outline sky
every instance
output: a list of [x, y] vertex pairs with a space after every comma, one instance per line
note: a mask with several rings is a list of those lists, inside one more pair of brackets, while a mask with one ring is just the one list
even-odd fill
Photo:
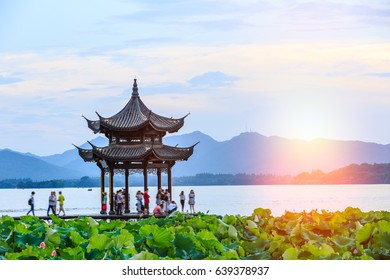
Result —
[[0, 0], [0, 150], [5, 148], [42, 155], [61, 153], [96, 137], [88, 127], [82, 115], [90, 119], [97, 119], [96, 112], [105, 117], [112, 116], [124, 107], [130, 98], [133, 79], [137, 78], [141, 99], [155, 113], [169, 117], [180, 118], [190, 113], [178, 135], [198, 130], [221, 142], [244, 132], [257, 132], [263, 135], [308, 140], [319, 138], [339, 140], [356, 140], [386, 144], [390, 143], [388, 124], [390, 117], [390, 1], [354, 0], [337, 1], [291, 0], [238, 0], [130, 1], [120, 0], [100, 1]]

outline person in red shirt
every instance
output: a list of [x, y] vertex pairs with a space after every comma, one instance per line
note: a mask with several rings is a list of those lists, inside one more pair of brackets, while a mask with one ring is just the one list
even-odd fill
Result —
[[150, 196], [148, 193], [148, 190], [147, 187], [143, 194], [144, 202], [144, 212], [145, 214], [149, 214], [149, 210]]

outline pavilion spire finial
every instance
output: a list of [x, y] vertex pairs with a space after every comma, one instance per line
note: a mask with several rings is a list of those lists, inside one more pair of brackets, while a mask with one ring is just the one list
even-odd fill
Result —
[[137, 83], [137, 79], [135, 78], [134, 77], [133, 89], [132, 96], [139, 96]]

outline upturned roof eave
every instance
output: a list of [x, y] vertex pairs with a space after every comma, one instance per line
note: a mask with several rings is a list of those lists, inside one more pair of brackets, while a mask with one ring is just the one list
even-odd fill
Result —
[[[133, 161], [143, 161], [151, 155], [157, 159], [163, 161], [180, 161], [187, 160], [193, 153], [193, 149], [196, 144], [190, 147], [179, 148], [165, 145], [152, 146], [148, 147], [145, 145], [142, 146], [145, 147], [145, 152], [133, 157], [129, 156], [120, 156], [110, 155], [103, 150], [114, 149], [114, 148], [119, 149], [128, 149], [132, 146], [126, 146], [122, 147], [118, 145], [114, 147], [113, 146], [99, 147], [95, 146], [90, 143], [93, 149], [83, 149], [79, 148], [79, 153], [82, 158], [86, 161], [106, 160], [109, 161], [122, 161], [126, 162]], [[176, 154], [172, 154], [168, 156], [164, 155], [164, 152], [161, 152], [161, 149], [165, 150], [166, 149], [165, 153], [170, 154], [169, 150], [175, 150]], [[118, 154], [125, 155], [127, 154], [123, 151]]]

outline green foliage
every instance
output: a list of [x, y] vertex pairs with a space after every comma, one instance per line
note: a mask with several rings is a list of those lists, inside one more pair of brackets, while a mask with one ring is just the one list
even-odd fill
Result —
[[104, 259], [120, 260], [131, 259], [183, 259], [187, 260], [208, 259], [216, 260], [239, 259], [251, 260], [266, 259], [286, 260], [307, 259], [390, 259], [390, 213], [385, 211], [377, 211], [363, 212], [356, 208], [350, 207], [341, 212], [312, 211], [299, 213], [287, 212], [279, 217], [273, 217], [269, 209], [256, 208], [252, 215], [247, 217], [229, 215], [221, 216], [198, 213], [196, 217], [177, 212], [165, 218], [160, 219], [153, 217], [136, 221], [106, 220], [95, 220], [89, 217], [66, 220], [51, 215], [52, 221], [48, 222], [32, 216], [25, 216], [18, 220], [5, 216], [0, 217], [0, 259], [31, 259], [36, 260], [63, 259], [67, 260]]

